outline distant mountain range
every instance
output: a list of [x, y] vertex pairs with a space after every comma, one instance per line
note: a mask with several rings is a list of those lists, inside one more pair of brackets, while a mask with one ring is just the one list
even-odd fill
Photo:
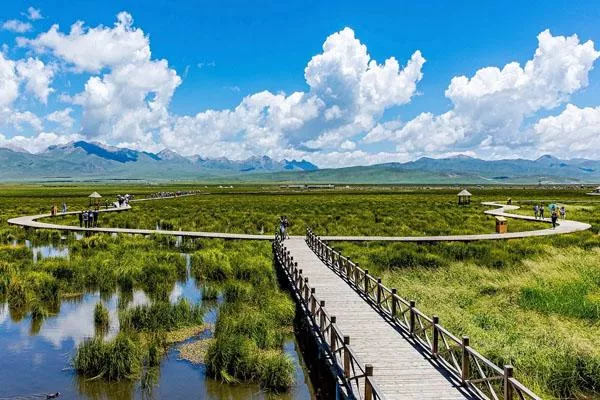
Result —
[[169, 149], [153, 153], [109, 146], [91, 142], [80, 141], [52, 147], [41, 153], [33, 154], [17, 149], [0, 148], [0, 181], [27, 180], [31, 181], [126, 180], [130, 179], [153, 180], [196, 180], [240, 182], [298, 182], [432, 184], [468, 183], [472, 184], [535, 183], [600, 183], [600, 161], [583, 159], [563, 160], [547, 155], [534, 160], [517, 159], [488, 161], [465, 156], [437, 159], [424, 157], [407, 163], [393, 163], [332, 169], [321, 169], [306, 160], [274, 160], [266, 156], [249, 158], [245, 160], [213, 159], [198, 156], [184, 157]]
[[307, 161], [286, 160], [276, 161], [267, 156], [259, 157], [251, 157], [245, 160], [234, 161], [225, 158], [209, 159], [197, 156], [185, 157], [167, 149], [155, 154], [148, 152], [109, 146], [91, 142], [79, 141], [64, 145], [50, 146], [46, 151], [36, 154], [17, 149], [0, 148], [0, 180], [44, 180], [51, 179], [58, 180], [113, 179], [117, 180], [130, 179], [162, 180], [169, 179], [198, 179], [231, 177], [264, 172], [307, 171], [318, 170], [317, 166]]

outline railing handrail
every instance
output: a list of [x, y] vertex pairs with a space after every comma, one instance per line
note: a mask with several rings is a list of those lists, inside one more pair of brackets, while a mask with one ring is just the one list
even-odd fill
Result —
[[303, 277], [301, 271], [284, 246], [280, 236], [277, 232], [273, 244], [274, 252], [278, 263], [282, 268], [293, 290], [296, 297], [306, 311], [315, 331], [320, 337], [322, 343], [326, 345], [328, 353], [338, 370], [346, 388], [354, 397], [366, 400], [385, 400], [384, 396], [372, 378], [373, 369], [371, 365], [362, 363], [349, 344], [349, 336], [344, 336], [335, 321], [336, 317], [328, 315], [324, 302], [317, 297], [316, 290], [309, 285], [308, 278]]
[[503, 369], [479, 353], [469, 345], [469, 338], [465, 336], [460, 339], [441, 325], [437, 316], [430, 317], [415, 307], [415, 302], [404, 299], [398, 295], [396, 289], [389, 288], [382, 284], [381, 280], [369, 274], [368, 270], [361, 268], [347, 257], [329, 246], [309, 229], [307, 229], [306, 242], [309, 247], [323, 262], [358, 292], [376, 305], [380, 312], [390, 317], [394, 324], [407, 333], [410, 338], [443, 367], [459, 379], [465, 387], [470, 388], [478, 396], [484, 399], [500, 399], [511, 400], [515, 398], [537, 400], [542, 399], [513, 376], [513, 366], [505, 365]]

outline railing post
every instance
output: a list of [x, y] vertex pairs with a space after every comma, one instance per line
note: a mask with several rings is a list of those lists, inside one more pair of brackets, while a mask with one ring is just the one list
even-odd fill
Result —
[[308, 281], [308, 277], [305, 277], [304, 280], [304, 291], [305, 291], [304, 295], [305, 299], [305, 303], [307, 303], [309, 298], [309, 290]]
[[321, 299], [320, 304], [320, 327], [321, 332], [324, 332], [325, 326], [325, 312], [324, 314], [325, 301]]
[[461, 376], [462, 384], [466, 386], [468, 380], [470, 375], [470, 359], [468, 350], [469, 344], [469, 336], [463, 336], [462, 341], [462, 349]]
[[416, 304], [414, 300], [411, 300], [409, 303], [409, 331], [411, 337], [414, 336], [415, 327], [416, 319], [416, 315], [414, 309]]
[[[332, 354], [333, 354], [335, 353], [336, 349], [336, 335], [335, 328], [336, 320], [336, 316], [331, 316], [330, 319], [330, 346]], [[334, 359], [335, 359], [335, 355], [334, 355]]]
[[382, 282], [381, 278], [378, 278], [377, 281], [377, 294], [376, 299], [378, 307], [379, 306], [381, 306], [382, 288]]
[[303, 278], [302, 273], [303, 275], [303, 270], [301, 269], [299, 269], [299, 272], [297, 280], [295, 283], [295, 285], [299, 288], [300, 292], [302, 292], [303, 284]]
[[365, 376], [364, 395], [364, 399], [367, 400], [372, 400], [373, 390], [371, 384], [370, 379], [373, 375], [373, 366], [370, 364], [366, 364], [365, 367]]
[[396, 315], [397, 311], [397, 301], [395, 296], [397, 293], [397, 289], [393, 288], [394, 289], [391, 289], [392, 294], [391, 313], [392, 318], [394, 319]]
[[504, 368], [504, 400], [513, 400], [513, 388], [511, 383], [510, 380], [513, 376], [514, 372], [513, 367], [512, 365], [505, 365]]
[[439, 331], [437, 326], [439, 323], [439, 318], [436, 314], [432, 317], [433, 327], [433, 333], [432, 350], [432, 354], [434, 358], [437, 358], [439, 351]]
[[311, 288], [311, 313], [313, 317], [315, 315], [316, 307], [315, 288]]
[[348, 348], [350, 344], [350, 336], [344, 336], [343, 338], [344, 350], [344, 360], [343, 364], [344, 370], [344, 375], [346, 378], [350, 377], [350, 352]]
[[367, 297], [369, 297], [368, 294], [369, 278], [368, 280], [369, 275], [369, 271], [370, 270], [366, 269], [364, 271], [364, 291], [366, 295], [367, 293]]

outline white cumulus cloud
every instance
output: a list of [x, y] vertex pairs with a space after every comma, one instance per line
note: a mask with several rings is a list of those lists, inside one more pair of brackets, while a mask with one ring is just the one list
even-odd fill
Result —
[[496, 146], [518, 145], [530, 139], [522, 132], [523, 119], [543, 109], [552, 109], [569, 100], [571, 95], [588, 85], [588, 75], [600, 53], [596, 51], [592, 41], [581, 43], [577, 36], [554, 36], [546, 29], [538, 35], [538, 46], [533, 57], [522, 66], [516, 62], [509, 63], [502, 68], [488, 67], [478, 70], [472, 77], [460, 76], [453, 78], [444, 95], [453, 102], [453, 109], [441, 115], [423, 113], [401, 127], [395, 127], [391, 130], [379, 125], [365, 137], [365, 141], [392, 140], [397, 143], [398, 148], [426, 153], [447, 151], [451, 148], [473, 148], [481, 145]]
[[21, 21], [14, 19], [10, 20], [8, 20], [4, 22], [1, 26], [3, 30], [5, 30], [17, 33], [23, 33], [31, 31], [32, 27], [31, 23]]

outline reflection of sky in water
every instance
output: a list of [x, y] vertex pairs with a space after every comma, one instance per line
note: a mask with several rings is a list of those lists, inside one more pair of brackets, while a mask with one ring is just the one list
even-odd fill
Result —
[[31, 241], [27, 240], [26, 239], [25, 244], [27, 248], [31, 249], [33, 255], [33, 259], [34, 263], [38, 261], [38, 259], [53, 258], [64, 258], [68, 259], [69, 255], [69, 249], [67, 245], [53, 244], [37, 245], [33, 245]]
[[[37, 335], [31, 333], [32, 319], [27, 317], [18, 322], [12, 320], [7, 304], [0, 305], [0, 397], [9, 396], [61, 392], [64, 398], [92, 397], [97, 398], [143, 398], [139, 385], [130, 383], [108, 384], [101, 380], [90, 382], [77, 378], [70, 366], [70, 361], [78, 344], [95, 334], [94, 309], [97, 302], [101, 300], [99, 292], [95, 292], [62, 301], [59, 314], [45, 318]], [[173, 347], [161, 363], [159, 380], [152, 398], [186, 399], [190, 398], [211, 399], [264, 399], [269, 398], [285, 400], [298, 399], [310, 399], [311, 395], [293, 339], [285, 344], [285, 350], [292, 358], [296, 367], [296, 384], [288, 394], [273, 397], [266, 394], [256, 385], [224, 385], [205, 376], [205, 367], [178, 360], [178, 351]], [[201, 302], [201, 293], [194, 279], [190, 277], [184, 282], [176, 282], [168, 299], [173, 303], [184, 297], [193, 303]], [[118, 331], [118, 293], [102, 300], [109, 311], [110, 327], [106, 337], [113, 337]], [[132, 294], [128, 307], [151, 303], [149, 298], [142, 290], [136, 290]], [[33, 246], [41, 251], [42, 256], [68, 256], [68, 248], [65, 254], [51, 246]], [[217, 313], [215, 307], [205, 315], [205, 321], [214, 323]], [[189, 276], [190, 256], [184, 254]]]

